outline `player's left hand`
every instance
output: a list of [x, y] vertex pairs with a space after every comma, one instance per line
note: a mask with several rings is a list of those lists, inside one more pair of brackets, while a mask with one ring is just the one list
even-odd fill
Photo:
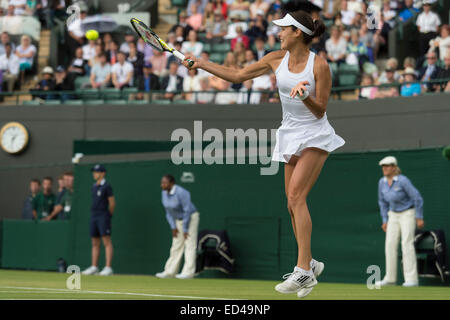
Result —
[[309, 82], [307, 81], [301, 81], [291, 90], [290, 94], [291, 98], [293, 98], [298, 94], [301, 96], [303, 96], [304, 92], [307, 91], [306, 85], [309, 85]]
[[422, 229], [424, 226], [424, 220], [422, 219], [416, 219], [417, 227], [418, 229]]

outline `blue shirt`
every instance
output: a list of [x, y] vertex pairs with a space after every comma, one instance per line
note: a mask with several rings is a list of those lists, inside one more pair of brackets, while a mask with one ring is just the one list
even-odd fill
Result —
[[176, 225], [175, 220], [183, 220], [183, 230], [186, 234], [188, 231], [190, 220], [191, 215], [198, 211], [194, 205], [191, 201], [190, 192], [178, 185], [174, 185], [170, 191], [170, 192], [163, 190], [162, 193], [162, 203], [165, 209], [166, 213], [166, 218], [171, 228], [172, 229], [176, 229]]
[[106, 214], [110, 215], [109, 210], [109, 203], [108, 198], [113, 196], [113, 191], [111, 185], [107, 183], [105, 179], [103, 179], [100, 184], [95, 183], [92, 187], [92, 199], [91, 212], [93, 216], [98, 216]]
[[407, 85], [403, 85], [401, 88], [401, 96], [413, 96], [416, 92], [416, 94], [420, 95], [421, 91], [421, 87], [419, 83], [411, 83]]
[[409, 8], [406, 8], [399, 13], [399, 18], [402, 18], [404, 22], [413, 17], [413, 13], [410, 11], [413, 10], [415, 12], [419, 12], [420, 10], [413, 7]]
[[409, 179], [403, 175], [398, 175], [393, 178], [392, 184], [390, 187], [386, 177], [380, 178], [378, 186], [378, 200], [381, 216], [384, 224], [388, 221], [388, 211], [401, 212], [414, 207], [416, 211], [416, 218], [423, 219], [423, 200], [418, 190], [414, 187]]

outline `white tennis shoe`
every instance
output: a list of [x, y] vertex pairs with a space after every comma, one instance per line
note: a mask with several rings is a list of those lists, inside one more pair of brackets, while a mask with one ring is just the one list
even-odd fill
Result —
[[283, 279], [287, 279], [284, 281], [276, 285], [275, 288], [278, 292], [287, 294], [290, 293], [296, 293], [304, 289], [312, 289], [317, 283], [317, 281], [312, 270], [305, 271], [295, 266], [293, 273], [284, 274]]
[[105, 266], [103, 270], [98, 274], [101, 276], [109, 276], [113, 274], [113, 271], [111, 267], [109, 267]]
[[173, 278], [173, 275], [170, 275], [164, 272], [164, 271], [162, 272], [156, 273], [155, 277], [156, 276], [158, 278]]
[[93, 275], [98, 273], [99, 271], [97, 267], [95, 266], [90, 266], [89, 268], [85, 269], [82, 273], [82, 275]]
[[[323, 271], [324, 269], [324, 263], [322, 262], [317, 261], [314, 259], [312, 259], [310, 263], [310, 266], [314, 274], [315, 278], [319, 277]], [[298, 298], [302, 298], [306, 296], [312, 291], [313, 287], [309, 288], [304, 288], [297, 292], [297, 294]]]

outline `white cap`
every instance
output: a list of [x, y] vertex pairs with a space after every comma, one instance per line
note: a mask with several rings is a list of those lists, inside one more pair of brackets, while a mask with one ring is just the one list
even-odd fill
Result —
[[379, 162], [380, 167], [381, 166], [386, 165], [393, 165], [397, 166], [397, 159], [393, 156], [388, 156], [384, 158]]
[[42, 71], [43, 74], [47, 73], [49, 74], [53, 74], [54, 72], [52, 67], [48, 66], [46, 66]]
[[311, 36], [315, 33], [300, 23], [296, 20], [288, 13], [281, 19], [273, 20], [273, 23], [278, 26], [294, 26], [298, 28], [307, 34]]

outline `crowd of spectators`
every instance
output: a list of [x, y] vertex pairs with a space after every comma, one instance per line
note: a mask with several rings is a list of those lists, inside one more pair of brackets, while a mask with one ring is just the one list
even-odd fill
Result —
[[[311, 50], [328, 61], [333, 77], [341, 64], [354, 66], [358, 73], [359, 85], [368, 86], [358, 90], [358, 97], [368, 99], [400, 95], [413, 95], [432, 91], [450, 91], [448, 82], [413, 85], [405, 82], [408, 78], [415, 82], [449, 78], [450, 27], [442, 23], [439, 17], [430, 7], [437, 0], [310, 0], [312, 19], [323, 19], [329, 30], [319, 38], [314, 38]], [[72, 58], [67, 65], [58, 66], [55, 72], [52, 67], [43, 68], [41, 80], [34, 89], [46, 91], [73, 90], [77, 76], [89, 77], [89, 83], [83, 84], [83, 88], [101, 88], [110, 87], [121, 89], [128, 87], [138, 88], [141, 92], [130, 97], [136, 100], [148, 99], [151, 92], [157, 90], [165, 91], [156, 98], [174, 100], [181, 99], [201, 103], [227, 104], [240, 102], [259, 103], [263, 101], [279, 102], [277, 94], [257, 92], [276, 90], [276, 83], [268, 74], [246, 83], [234, 84], [221, 80], [202, 70], [190, 72], [170, 53], [154, 50], [133, 32], [125, 34], [123, 41], [117, 41], [110, 33], [102, 33], [99, 39], [86, 41], [80, 22], [87, 17], [87, 10], [82, 7], [79, 20], [69, 26], [67, 47]], [[178, 23], [172, 26], [165, 39], [168, 44], [184, 53], [189, 53], [201, 59], [211, 59], [217, 45], [229, 43], [229, 51], [223, 53], [223, 63], [229, 67], [240, 69], [259, 60], [271, 51], [279, 49], [277, 37], [280, 28], [270, 22], [281, 17], [283, 2], [279, 0], [189, 0], [185, 10], [180, 12]], [[414, 17], [419, 33], [419, 56], [405, 58], [401, 67], [395, 58], [388, 59], [384, 67], [376, 61], [381, 57], [386, 57], [389, 31], [399, 24], [407, 22]], [[1, 59], [0, 67], [4, 70], [3, 81], [7, 83], [7, 90], [11, 90], [11, 85], [32, 62], [36, 49], [25, 36], [17, 47], [7, 39], [8, 34], [2, 34], [0, 52], [4, 51], [5, 59]], [[72, 99], [71, 95], [39, 95], [34, 96], [41, 99]], [[391, 83], [391, 87], [370, 87]], [[334, 80], [333, 86], [339, 86], [339, 80]], [[217, 90], [226, 92], [212, 94]], [[375, 22], [372, 28], [369, 21]], [[10, 42], [10, 49], [5, 49]]]
[[42, 185], [40, 180], [35, 178], [30, 180], [29, 187], [29, 193], [26, 197], [23, 205], [22, 218], [26, 220], [33, 220], [48, 221], [57, 219], [61, 220], [70, 219], [70, 215], [72, 203], [73, 187], [74, 178], [72, 172], [65, 172], [57, 178], [57, 189], [54, 193], [53, 178], [49, 176], [42, 178]]

